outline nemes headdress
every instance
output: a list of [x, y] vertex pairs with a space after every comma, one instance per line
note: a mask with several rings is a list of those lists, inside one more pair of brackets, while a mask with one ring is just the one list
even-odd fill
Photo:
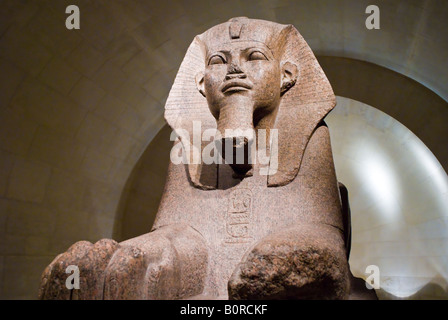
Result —
[[[295, 64], [299, 70], [297, 81], [283, 96], [280, 103], [274, 127], [278, 132], [278, 167], [275, 173], [267, 175], [267, 185], [273, 187], [285, 185], [291, 182], [297, 176], [305, 149], [312, 134], [316, 127], [336, 104], [336, 100], [330, 84], [312, 51], [294, 26], [275, 23], [267, 21], [242, 17], [233, 19], [213, 27], [202, 34], [195, 37], [188, 49], [172, 87], [165, 106], [165, 118], [173, 130], [188, 130], [190, 139], [189, 146], [193, 145], [193, 121], [201, 121], [201, 133], [207, 129], [216, 128], [216, 121], [209, 109], [206, 99], [198, 90], [195, 82], [195, 78], [198, 72], [205, 69], [205, 60], [208, 51], [213, 50], [213, 44], [223, 44], [235, 41], [258, 41], [264, 43], [280, 62], [289, 62]], [[207, 165], [203, 164], [188, 164], [188, 173], [192, 183], [197, 187], [204, 189], [215, 189], [217, 181], [217, 165]], [[203, 142], [200, 152], [210, 142]], [[181, 143], [186, 143], [180, 135]], [[193, 148], [189, 148], [190, 152], [194, 152]]]

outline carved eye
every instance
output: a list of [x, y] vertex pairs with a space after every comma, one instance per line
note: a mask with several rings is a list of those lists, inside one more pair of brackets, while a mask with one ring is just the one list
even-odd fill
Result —
[[209, 60], [209, 65], [224, 64], [225, 64], [225, 62], [224, 58], [218, 55], [216, 55], [212, 56]]
[[263, 60], [267, 60], [266, 56], [261, 52], [259, 51], [254, 51], [252, 52], [251, 52], [248, 58], [249, 61]]

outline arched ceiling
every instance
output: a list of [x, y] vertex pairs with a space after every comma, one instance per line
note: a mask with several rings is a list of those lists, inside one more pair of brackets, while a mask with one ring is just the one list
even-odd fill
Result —
[[337, 95], [354, 99], [376, 107], [397, 120], [419, 137], [434, 154], [448, 173], [448, 150], [446, 146], [446, 140], [448, 136], [448, 127], [445, 121], [448, 117], [448, 103], [426, 87], [411, 79], [389, 69], [368, 62], [346, 58], [325, 56], [319, 56], [318, 59]]

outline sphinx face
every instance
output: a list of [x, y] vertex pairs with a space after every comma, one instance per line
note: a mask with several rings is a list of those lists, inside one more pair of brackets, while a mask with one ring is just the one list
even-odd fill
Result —
[[[263, 43], [252, 41], [233, 41], [220, 47], [209, 49], [206, 59], [206, 66], [204, 74], [204, 92], [211, 112], [218, 121], [218, 129], [235, 129], [236, 124], [242, 130], [252, 128], [264, 116], [272, 111], [279, 105], [281, 89], [281, 76], [280, 65], [271, 52]], [[231, 120], [231, 113], [238, 119], [224, 123], [219, 123], [225, 119]]]
[[[281, 71], [280, 64], [267, 46], [260, 42], [254, 41], [241, 41], [237, 40], [214, 47], [209, 47], [205, 62], [206, 66], [204, 72], [198, 74], [197, 82], [199, 90], [206, 98], [210, 110], [217, 121], [217, 128], [222, 138], [221, 155], [229, 163], [236, 173], [243, 174], [251, 168], [249, 151], [253, 144], [254, 130], [261, 119], [272, 113], [279, 105], [281, 94]], [[226, 150], [232, 150], [231, 157]]]

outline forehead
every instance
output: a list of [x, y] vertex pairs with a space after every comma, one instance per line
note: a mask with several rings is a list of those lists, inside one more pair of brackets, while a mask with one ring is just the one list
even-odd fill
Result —
[[235, 40], [224, 43], [214, 44], [207, 46], [206, 53], [207, 57], [214, 53], [218, 52], [222, 52], [243, 51], [252, 48], [256, 48], [260, 49], [274, 57], [272, 50], [265, 44], [263, 42], [251, 40]]

